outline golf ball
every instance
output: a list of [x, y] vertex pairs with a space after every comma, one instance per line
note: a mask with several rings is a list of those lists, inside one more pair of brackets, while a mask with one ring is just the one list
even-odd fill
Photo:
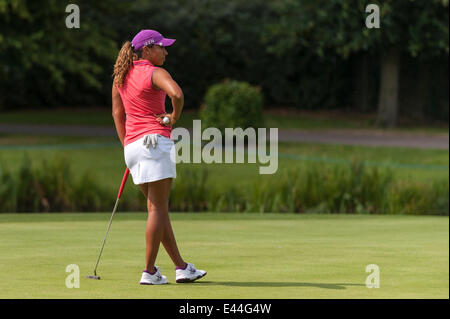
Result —
[[170, 121], [169, 117], [165, 116], [163, 119], [163, 123], [165, 124], [168, 124]]

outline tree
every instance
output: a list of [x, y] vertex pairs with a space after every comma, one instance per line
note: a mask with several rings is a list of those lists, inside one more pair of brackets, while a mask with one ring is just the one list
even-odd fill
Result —
[[112, 63], [117, 47], [113, 38], [115, 33], [110, 29], [101, 26], [102, 16], [113, 10], [117, 10], [118, 4], [114, 1], [76, 1], [80, 8], [81, 24], [79, 29], [66, 29], [65, 21], [67, 14], [65, 10], [67, 3], [55, 0], [32, 1], [20, 0], [1, 0], [0, 5], [0, 27], [1, 31], [0, 40], [0, 108], [11, 108], [15, 106], [53, 105], [56, 101], [69, 103], [75, 101], [81, 101], [86, 92], [79, 94], [80, 90], [101, 89], [102, 85], [101, 78], [105, 72], [104, 68], [105, 62]]
[[399, 69], [402, 55], [408, 55], [415, 58], [420, 62], [427, 59], [449, 54], [448, 9], [448, 0], [415, 1], [411, 0], [397, 0], [371, 1], [379, 6], [381, 15], [381, 28], [368, 29], [365, 25], [367, 0], [284, 0], [273, 3], [280, 17], [279, 23], [267, 26], [267, 43], [270, 43], [269, 49], [285, 52], [295, 46], [300, 45], [316, 52], [319, 57], [324, 57], [326, 52], [333, 51], [345, 59], [362, 52], [370, 52], [377, 55], [380, 60], [380, 84], [378, 114], [378, 124], [385, 126], [392, 126], [396, 124], [398, 108], [398, 87]]
[[260, 41], [261, 26], [271, 13], [265, 1], [257, 0], [188, 0], [174, 0], [156, 1], [140, 0], [133, 3], [129, 16], [122, 19], [122, 27], [119, 35], [122, 41], [131, 39], [140, 29], [156, 29], [166, 37], [177, 37], [177, 42], [168, 49], [169, 55], [165, 67], [182, 86], [186, 99], [186, 108], [199, 107], [208, 87], [227, 78], [246, 81], [258, 85], [263, 85], [267, 78], [270, 57], [265, 54], [263, 46]]

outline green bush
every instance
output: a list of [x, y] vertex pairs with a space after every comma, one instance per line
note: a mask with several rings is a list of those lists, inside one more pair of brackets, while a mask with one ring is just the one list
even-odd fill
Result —
[[262, 114], [263, 98], [259, 88], [252, 86], [246, 82], [242, 82], [226, 80], [225, 82], [211, 86], [205, 95], [204, 104], [200, 113], [200, 117], [202, 121], [202, 127], [213, 127], [217, 128], [224, 134], [226, 128], [241, 128], [244, 130], [249, 127], [254, 127], [257, 133], [257, 127], [263, 127], [263, 118]]

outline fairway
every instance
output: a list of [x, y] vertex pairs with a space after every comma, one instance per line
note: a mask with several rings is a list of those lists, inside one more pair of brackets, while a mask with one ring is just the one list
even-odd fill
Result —
[[[67, 214], [0, 214], [0, 298], [234, 298], [286, 298], [290, 299], [329, 298], [449, 298], [449, 217], [412, 216], [252, 214], [171, 213], [172, 223], [181, 253], [185, 260], [209, 272], [205, 278], [193, 284], [176, 284], [173, 264], [161, 244], [156, 264], [162, 267], [162, 273], [168, 277], [169, 284], [162, 286], [140, 286], [138, 283], [144, 262], [144, 234], [146, 213], [118, 213], [115, 217], [98, 269], [101, 281], [85, 279], [93, 269], [110, 215], [109, 213]], [[368, 275], [365, 271], [368, 264], [378, 264], [380, 272], [380, 288], [367, 289], [365, 282]], [[80, 271], [80, 288], [66, 288], [66, 266], [70, 264], [78, 264]]]

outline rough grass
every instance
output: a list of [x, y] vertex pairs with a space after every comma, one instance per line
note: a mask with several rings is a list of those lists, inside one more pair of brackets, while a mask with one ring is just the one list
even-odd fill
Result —
[[[120, 206], [106, 244], [98, 270], [100, 281], [86, 279], [93, 269], [110, 214], [0, 214], [0, 259], [0, 298], [229, 298], [290, 298], [449, 298], [449, 217], [330, 215], [254, 214], [221, 214], [171, 213], [172, 222], [181, 252], [185, 259], [208, 271], [206, 278], [193, 284], [176, 284], [174, 280], [174, 267], [161, 245], [157, 263], [170, 280], [166, 286], [138, 286], [144, 260], [144, 245], [145, 213], [120, 213]], [[368, 264], [377, 264], [380, 270], [380, 288], [366, 289], [365, 281], [368, 274], [365, 270]], [[80, 288], [67, 289], [65, 285], [68, 264], [77, 264], [80, 268]]]

